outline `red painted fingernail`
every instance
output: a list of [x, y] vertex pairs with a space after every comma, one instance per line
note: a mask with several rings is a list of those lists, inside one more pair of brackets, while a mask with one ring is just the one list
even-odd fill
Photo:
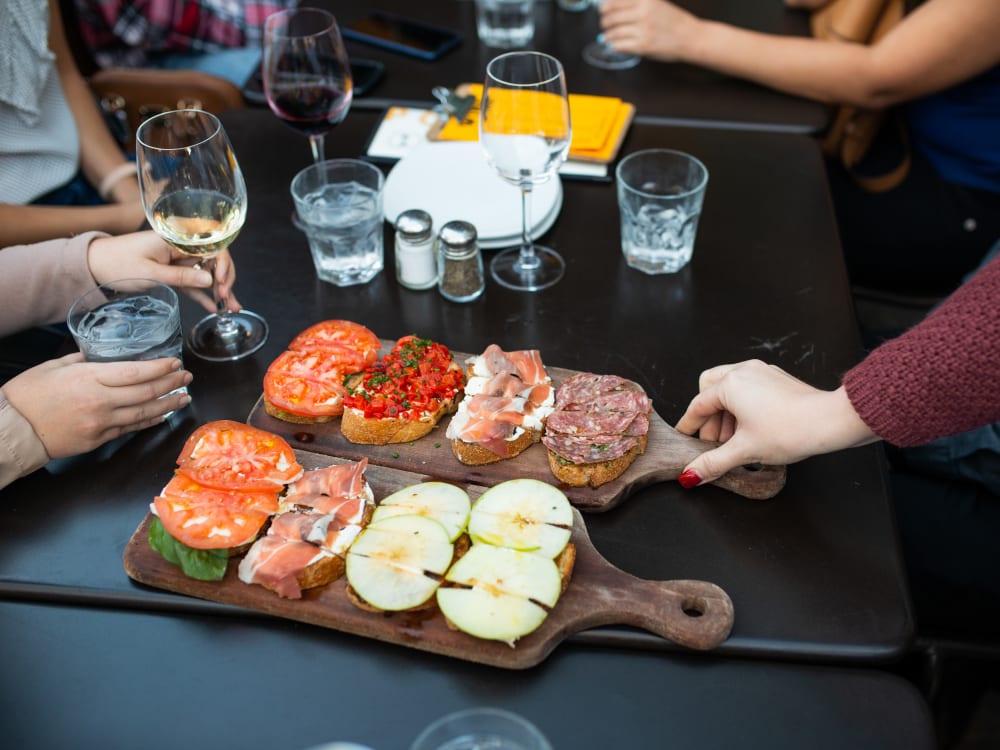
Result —
[[679, 475], [678, 482], [686, 489], [692, 488], [700, 484], [702, 480], [698, 473], [692, 469], [688, 469]]

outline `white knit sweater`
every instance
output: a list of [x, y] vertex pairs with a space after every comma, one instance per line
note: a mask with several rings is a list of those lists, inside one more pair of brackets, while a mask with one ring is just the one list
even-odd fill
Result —
[[71, 180], [79, 169], [80, 149], [77, 127], [61, 87], [52, 52], [48, 48], [49, 17], [47, 0], [3, 0], [0, 4], [0, 203], [24, 205]]

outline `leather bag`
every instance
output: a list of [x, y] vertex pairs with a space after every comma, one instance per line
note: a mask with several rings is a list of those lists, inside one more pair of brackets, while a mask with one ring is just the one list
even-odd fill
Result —
[[[882, 192], [892, 189], [902, 182], [909, 170], [910, 156], [906, 133], [898, 119], [894, 125], [899, 128], [904, 153], [899, 163], [888, 171], [876, 175], [861, 174], [855, 170], [867, 154], [886, 119], [895, 119], [883, 110], [872, 110], [843, 105], [835, 113], [831, 124], [820, 143], [823, 153], [840, 160], [859, 186], [871, 192]], [[904, 0], [832, 0], [828, 4], [813, 12], [810, 21], [812, 34], [815, 38], [848, 43], [871, 44], [880, 39], [903, 18], [905, 11]]]
[[163, 111], [190, 108], [218, 114], [228, 109], [246, 106], [243, 96], [239, 88], [229, 80], [205, 72], [190, 70], [177, 70], [109, 68], [96, 71], [88, 80], [91, 89], [97, 98], [113, 130], [128, 151], [134, 151], [134, 139], [137, 128], [146, 119]]

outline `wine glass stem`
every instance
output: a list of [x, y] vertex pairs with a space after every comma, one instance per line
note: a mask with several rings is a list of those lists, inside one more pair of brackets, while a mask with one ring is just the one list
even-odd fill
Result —
[[213, 256], [205, 261], [202, 267], [212, 275], [212, 292], [216, 307], [217, 314], [215, 328], [218, 336], [223, 339], [230, 339], [238, 335], [239, 327], [233, 320], [227, 306], [227, 298], [221, 295], [215, 271], [216, 267], [216, 257]]
[[530, 271], [539, 267], [540, 263], [535, 253], [532, 239], [530, 233], [530, 207], [531, 183], [521, 184], [522, 220], [522, 243], [518, 261], [519, 268], [523, 271]]
[[310, 146], [315, 163], [320, 163], [325, 160], [325, 134], [309, 135]]

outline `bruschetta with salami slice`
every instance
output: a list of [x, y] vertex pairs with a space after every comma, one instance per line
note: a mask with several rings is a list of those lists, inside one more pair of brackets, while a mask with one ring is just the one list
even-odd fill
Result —
[[548, 417], [542, 441], [547, 449], [550, 469], [559, 480], [568, 485], [597, 487], [619, 477], [645, 450], [649, 428], [652, 403], [642, 387], [633, 381], [618, 376], [578, 373], [562, 382], [556, 392], [554, 411]]

